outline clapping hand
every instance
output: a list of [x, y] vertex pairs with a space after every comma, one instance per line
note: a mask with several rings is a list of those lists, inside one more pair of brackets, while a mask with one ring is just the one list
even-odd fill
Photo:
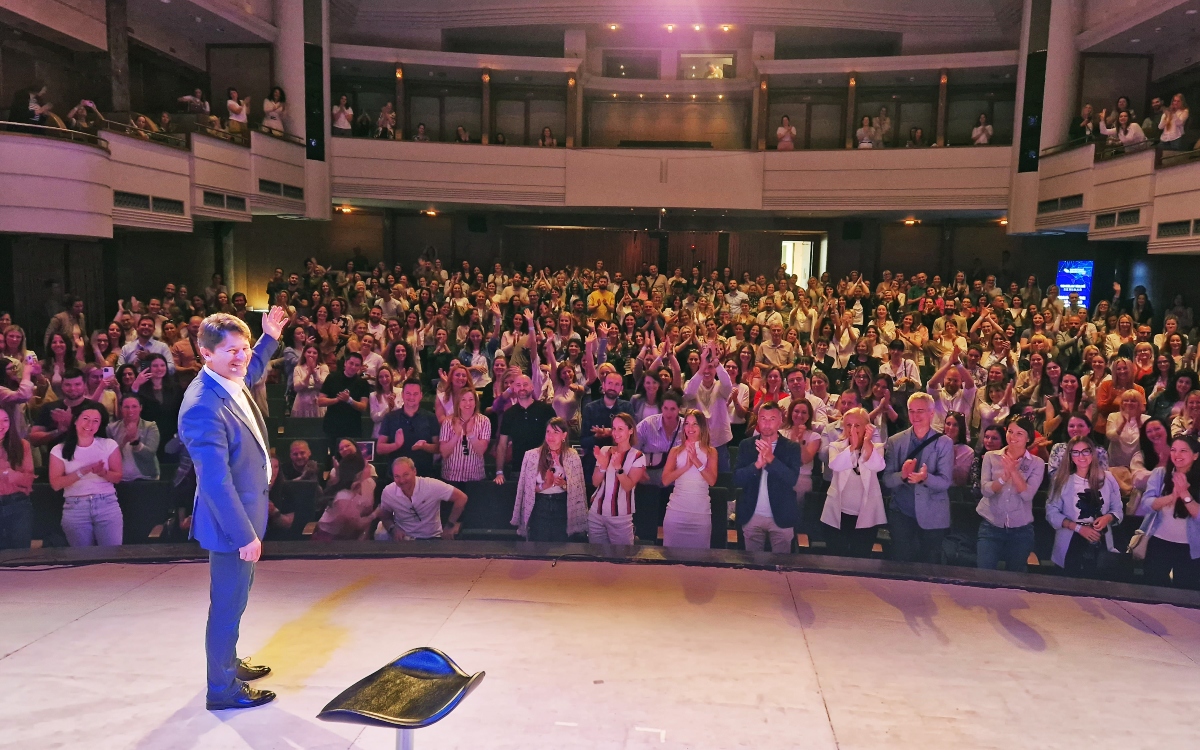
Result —
[[597, 463], [597, 467], [603, 470], [607, 469], [609, 462], [609, 457], [607, 451], [602, 451], [600, 446], [594, 446], [593, 453]]

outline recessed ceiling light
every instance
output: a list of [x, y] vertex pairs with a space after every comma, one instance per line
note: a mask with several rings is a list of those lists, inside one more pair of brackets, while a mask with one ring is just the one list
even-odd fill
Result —
[[1130, 43], [1136, 44], [1141, 42], [1141, 38], [1132, 38], [1134, 39], [1130, 39]]
[[665, 94], [665, 98], [668, 99], [670, 98], [670, 94]]
[[609, 26], [610, 30], [614, 31], [617, 30], [618, 26], [616, 24], [612, 24]]
[[639, 98], [644, 98], [644, 94], [638, 94]]
[[723, 94], [718, 94], [718, 99], [721, 100], [723, 99]]
[[673, 24], [666, 24], [666, 30], [669, 32], [673, 32], [675, 25]]
[[721, 27], [724, 32], [729, 32], [732, 28], [728, 25], [724, 25]]
[[694, 101], [696, 98], [696, 94], [692, 94], [691, 97]]
[[698, 24], [697, 24], [693, 27], [696, 32], [700, 31], [702, 27]]

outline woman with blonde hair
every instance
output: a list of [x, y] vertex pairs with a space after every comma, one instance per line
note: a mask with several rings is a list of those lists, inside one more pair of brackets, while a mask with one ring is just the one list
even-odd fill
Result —
[[681, 414], [684, 438], [682, 444], [672, 448], [663, 465], [662, 486], [675, 485], [668, 501], [663, 523], [663, 547], [706, 548], [711, 546], [712, 515], [708, 489], [716, 483], [718, 470], [717, 450], [711, 446], [707, 422], [701, 411], [690, 409]]
[[875, 430], [865, 409], [857, 407], [847, 411], [842, 418], [843, 436], [829, 446], [829, 467], [833, 476], [820, 521], [828, 526], [827, 535], [828, 550], [830, 554], [859, 557], [868, 557], [873, 547], [878, 527], [887, 524], [887, 518], [878, 475], [885, 467], [884, 443], [875, 441]]
[[1110, 415], [1119, 411], [1124, 394], [1130, 389], [1139, 391], [1145, 403], [1145, 393], [1143, 388], [1135, 382], [1133, 364], [1129, 359], [1122, 357], [1113, 361], [1111, 365], [1111, 377], [1100, 383], [1096, 390], [1095, 403], [1094, 428], [1097, 433], [1104, 434]]
[[441, 422], [439, 450], [442, 456], [442, 480], [449, 482], [463, 482], [480, 481], [484, 479], [484, 457], [490, 443], [491, 433], [490, 420], [480, 412], [478, 396], [472, 388], [465, 388], [455, 401], [453, 415]]
[[439, 422], [444, 421], [452, 414], [459, 399], [464, 391], [472, 388], [471, 372], [460, 361], [456, 360], [450, 364], [449, 370], [439, 370], [439, 380], [435, 392], [435, 414]]
[[588, 527], [587, 497], [581, 458], [569, 443], [569, 427], [561, 417], [553, 417], [548, 421], [542, 446], [527, 451], [523, 457], [511, 524], [516, 526], [519, 535], [532, 542], [567, 542], [571, 536], [583, 533]]

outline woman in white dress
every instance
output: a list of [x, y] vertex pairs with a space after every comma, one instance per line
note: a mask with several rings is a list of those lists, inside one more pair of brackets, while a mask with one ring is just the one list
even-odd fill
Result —
[[664, 463], [662, 482], [664, 486], [675, 485], [669, 498], [663, 523], [663, 547], [699, 548], [708, 549], [711, 545], [711, 531], [712, 517], [708, 489], [716, 483], [718, 470], [716, 451], [710, 444], [707, 422], [703, 414], [695, 409], [685, 411], [683, 417], [684, 442], [672, 449]]
[[777, 129], [777, 150], [794, 150], [795, 146], [794, 141], [797, 135], [797, 129], [790, 122], [790, 118], [785, 114], [781, 119], [781, 124]]
[[317, 406], [317, 399], [324, 381], [328, 376], [330, 367], [320, 361], [320, 351], [315, 345], [305, 346], [303, 360], [294, 367], [292, 384], [296, 397], [290, 415], [294, 417], [314, 418], [324, 416], [325, 408]]

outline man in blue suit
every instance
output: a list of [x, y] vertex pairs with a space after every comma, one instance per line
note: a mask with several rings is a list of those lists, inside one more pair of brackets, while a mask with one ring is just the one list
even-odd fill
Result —
[[802, 463], [800, 445], [786, 439], [779, 431], [783, 421], [783, 413], [775, 402], [769, 402], [761, 405], [756, 425], [760, 435], [743, 440], [738, 451], [734, 480], [742, 490], [736, 506], [736, 523], [742, 528], [746, 551], [761, 552], [768, 541], [772, 553], [791, 553], [795, 528], [801, 520], [795, 488]]
[[267, 523], [270, 464], [267, 427], [247, 388], [264, 375], [268, 360], [275, 350], [288, 316], [282, 308], [275, 307], [263, 320], [263, 335], [251, 351], [249, 328], [237, 316], [216, 313], [203, 320], [197, 338], [205, 365], [186, 390], [179, 417], [179, 435], [193, 461], [197, 479], [192, 535], [210, 555], [210, 606], [206, 634], [207, 676], [207, 710], [247, 708], [273, 701], [275, 693], [250, 687], [246, 682], [268, 675], [269, 667], [253, 666], [235, 656], [241, 616], [244, 612]]

